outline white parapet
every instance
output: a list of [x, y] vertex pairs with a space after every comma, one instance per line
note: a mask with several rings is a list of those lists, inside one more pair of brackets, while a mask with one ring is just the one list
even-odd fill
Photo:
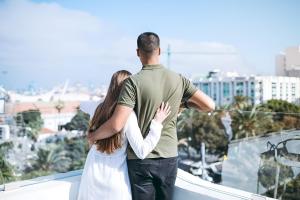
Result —
[[[5, 185], [5, 191], [0, 191], [0, 200], [21, 200], [25, 199], [36, 200], [76, 200], [79, 185], [82, 171], [79, 170], [66, 173], [42, 177], [30, 180], [11, 183]], [[269, 198], [232, 188], [211, 183], [203, 180], [179, 169], [175, 186], [174, 200], [180, 200], [184, 199], [189, 200], [199, 199], [212, 200], [239, 200], [243, 199], [248, 200], [269, 200], [272, 198]]]

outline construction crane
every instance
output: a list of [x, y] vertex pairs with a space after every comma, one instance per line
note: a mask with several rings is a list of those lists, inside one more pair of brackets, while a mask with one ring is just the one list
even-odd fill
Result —
[[168, 44], [167, 50], [166, 52], [162, 52], [163, 54], [167, 54], [167, 66], [170, 70], [171, 65], [170, 67], [171, 62], [170, 64], [171, 59], [171, 55], [175, 54], [179, 54], [194, 55], [204, 55], [209, 56], [226, 55], [237, 55], [237, 52], [212, 52], [196, 51], [173, 51], [171, 50], [171, 46], [172, 45]]

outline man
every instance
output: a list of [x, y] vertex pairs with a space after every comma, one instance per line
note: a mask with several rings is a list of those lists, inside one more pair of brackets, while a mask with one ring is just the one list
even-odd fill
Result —
[[118, 104], [111, 118], [93, 133], [89, 134], [89, 141], [92, 142], [96, 140], [107, 138], [122, 130], [131, 112], [134, 111], [138, 118], [139, 126], [144, 137], [147, 135], [151, 121], [153, 118], [157, 109], [162, 102], [168, 102], [171, 107], [171, 113], [163, 124], [163, 128], [160, 140], [155, 149], [143, 160], [139, 160], [130, 147], [128, 149], [128, 169], [131, 185], [133, 199], [141, 200], [156, 199], [172, 199], [173, 192], [177, 171], [177, 137], [176, 128], [177, 114], [182, 101], [202, 111], [212, 111], [215, 106], [214, 102], [206, 95], [199, 90], [196, 89], [188, 79], [165, 68], [160, 63], [160, 42], [157, 34], [150, 32], [145, 32], [140, 35], [137, 40], [137, 54], [143, 66], [140, 72], [125, 80], [123, 88], [119, 97]]

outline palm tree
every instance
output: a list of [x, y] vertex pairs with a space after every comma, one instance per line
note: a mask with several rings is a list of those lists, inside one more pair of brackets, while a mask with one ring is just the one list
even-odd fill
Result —
[[179, 134], [178, 135], [179, 139], [186, 138], [190, 137], [192, 132], [193, 124], [193, 120], [194, 112], [196, 112], [196, 110], [192, 109], [185, 109], [179, 114], [177, 122], [177, 129]]
[[60, 100], [58, 100], [55, 104], [55, 108], [58, 112], [59, 114], [61, 111], [65, 106], [64, 102]]
[[11, 181], [15, 180], [14, 176], [13, 167], [7, 162], [3, 156], [0, 156], [0, 180], [4, 179], [0, 183], [0, 184], [5, 183], [9, 181]]
[[60, 123], [61, 118], [60, 120], [60, 115], [61, 111], [65, 106], [64, 102], [60, 100], [58, 100], [55, 104], [55, 108], [57, 111], [59, 116], [58, 123], [59, 128], [61, 124], [60, 125], [61, 121]]
[[2, 182], [6, 182], [15, 180], [13, 169], [13, 166], [8, 163], [5, 158], [5, 155], [7, 155], [8, 151], [13, 148], [13, 143], [11, 142], [5, 142], [1, 144], [0, 145], [0, 180], [2, 180], [0, 183]]
[[71, 163], [69, 169], [69, 170], [73, 170], [82, 169], [84, 165], [88, 150], [88, 145], [87, 141], [85, 137], [75, 138], [68, 140], [65, 141], [64, 150], [66, 151], [66, 155], [69, 159], [70, 157]]
[[37, 158], [31, 160], [32, 170], [39, 170], [49, 172], [64, 172], [68, 169], [71, 162], [70, 158], [67, 157], [67, 153], [66, 152], [62, 147], [63, 146], [54, 146], [52, 145], [47, 148], [40, 148], [37, 153]]
[[262, 134], [268, 131], [267, 128], [266, 124], [268, 125], [273, 124], [272, 115], [268, 113], [267, 113], [262, 109], [258, 109], [256, 105], [249, 110], [243, 110], [237, 109], [232, 112], [231, 116], [233, 120], [232, 122], [232, 126], [235, 134], [235, 139], [247, 137], [251, 136], [255, 136], [258, 134]]
[[220, 120], [217, 115], [208, 115], [207, 113], [199, 112], [195, 110], [190, 109], [185, 111], [179, 116], [177, 125], [178, 135], [179, 139], [188, 137], [192, 139], [188, 143], [194, 148], [200, 150], [201, 142], [205, 142], [208, 152], [216, 154], [224, 154], [227, 148], [228, 141], [226, 138], [222, 127], [219, 126], [218, 121]]
[[232, 108], [237, 109], [243, 110], [244, 109], [248, 107], [249, 105], [249, 97], [245, 96], [235, 96], [234, 99], [234, 101], [232, 105], [231, 106]]

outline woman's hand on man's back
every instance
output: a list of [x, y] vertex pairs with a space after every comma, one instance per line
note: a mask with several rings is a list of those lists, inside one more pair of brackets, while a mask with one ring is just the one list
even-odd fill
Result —
[[154, 120], [159, 123], [162, 123], [169, 115], [171, 113], [169, 104], [168, 102], [166, 103], [162, 102], [161, 106], [157, 109], [156, 116], [155, 114]]

